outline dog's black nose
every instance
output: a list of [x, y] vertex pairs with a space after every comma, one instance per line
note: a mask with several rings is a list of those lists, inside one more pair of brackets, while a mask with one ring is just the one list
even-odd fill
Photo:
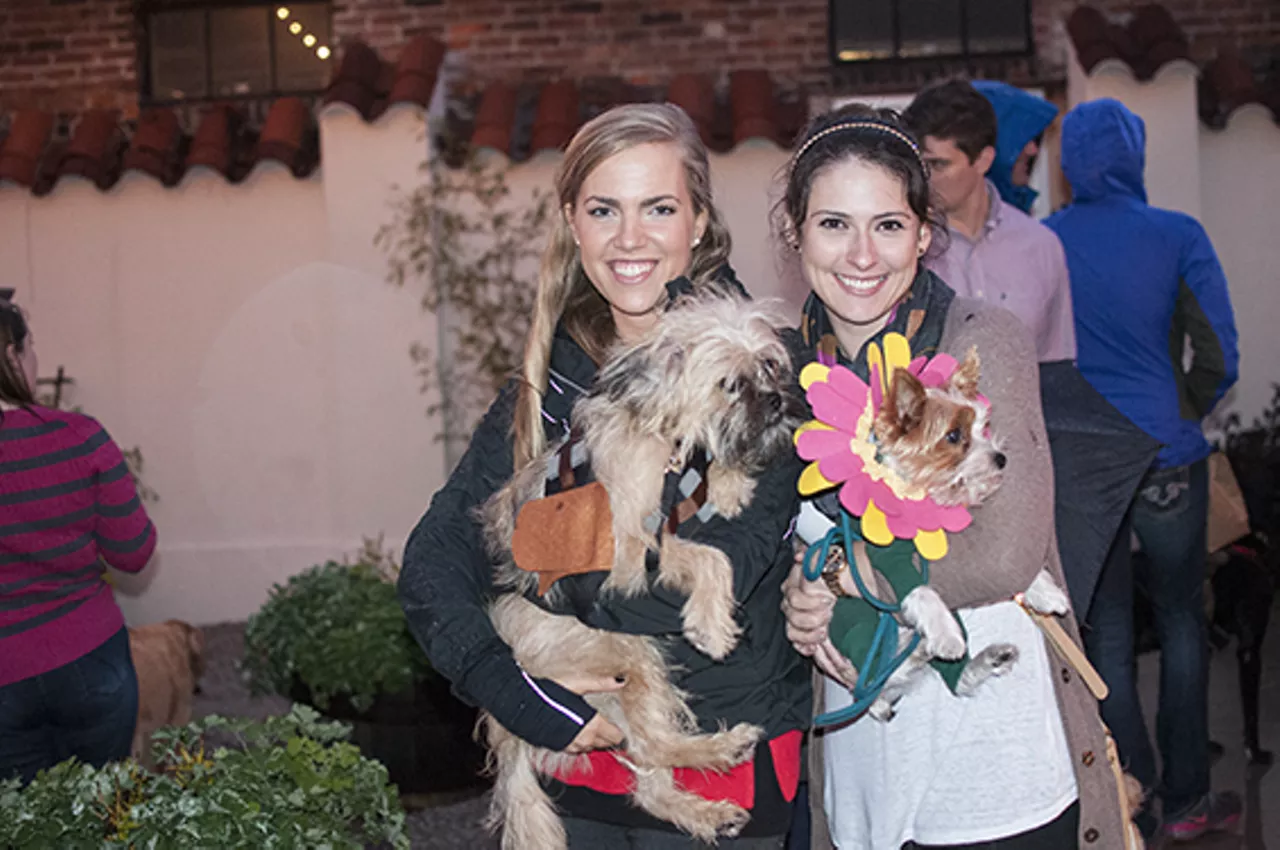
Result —
[[996, 452], [994, 456], [993, 460], [998, 469], [1004, 469], [1007, 462], [1007, 458], [1005, 454], [1001, 452]]
[[781, 393], [774, 392], [767, 395], [767, 403], [770, 410], [775, 413], [779, 412], [783, 409], [784, 403], [784, 399]]

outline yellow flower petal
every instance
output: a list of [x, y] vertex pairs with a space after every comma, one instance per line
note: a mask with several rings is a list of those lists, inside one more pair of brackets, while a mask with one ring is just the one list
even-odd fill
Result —
[[896, 333], [889, 333], [883, 339], [886, 367], [885, 374], [886, 380], [892, 376], [893, 371], [899, 368], [906, 368], [911, 362], [911, 353], [909, 343], [903, 335]]
[[802, 370], [799, 376], [799, 382], [802, 387], [807, 390], [813, 382], [827, 382], [831, 367], [815, 361], [806, 365]]
[[930, 561], [936, 561], [947, 555], [948, 545], [945, 529], [938, 529], [933, 531], [919, 530], [914, 539], [915, 545], [921, 556]]
[[801, 474], [797, 488], [801, 496], [806, 496], [827, 490], [836, 486], [836, 482], [829, 481], [819, 470], [819, 465], [816, 461], [809, 464]]
[[861, 520], [861, 528], [863, 535], [867, 541], [880, 546], [886, 546], [893, 542], [894, 538], [888, 527], [886, 518], [883, 512], [875, 505], [874, 500], [868, 500], [867, 508]]
[[833, 431], [837, 429], [819, 420], [809, 420], [798, 427], [793, 435], [793, 443], [797, 443], [801, 435], [809, 431], [818, 430], [824, 430]]
[[887, 385], [885, 381], [884, 363], [879, 345], [873, 342], [868, 345], [866, 357], [869, 379], [873, 378], [877, 372], [877, 366], [881, 381], [881, 388], [882, 392], [887, 392]]

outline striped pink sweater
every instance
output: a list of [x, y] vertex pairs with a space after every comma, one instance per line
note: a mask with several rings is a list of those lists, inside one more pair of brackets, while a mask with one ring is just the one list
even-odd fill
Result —
[[117, 569], [136, 573], [144, 567], [156, 546], [156, 533], [140, 501], [120, 450], [96, 420], [78, 413], [36, 408], [4, 410], [0, 425], [0, 686], [35, 676], [76, 660], [101, 645], [123, 626], [123, 617], [103, 576], [102, 561]]

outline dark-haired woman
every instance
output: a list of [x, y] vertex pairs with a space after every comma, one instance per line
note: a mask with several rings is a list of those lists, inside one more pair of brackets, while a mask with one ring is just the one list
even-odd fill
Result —
[[[908, 337], [913, 357], [945, 352], [959, 358], [976, 346], [982, 362], [981, 391], [991, 400], [993, 421], [1008, 459], [1003, 485], [974, 513], [971, 527], [949, 537], [950, 552], [931, 569], [931, 584], [966, 623], [971, 653], [995, 642], [1017, 644], [1021, 656], [1009, 674], [987, 681], [970, 697], [956, 697], [931, 670], [923, 672], [897, 704], [897, 716], [886, 723], [864, 716], [815, 740], [814, 803], [839, 850], [963, 846], [1052, 850], [1123, 847], [1123, 824], [1095, 699], [1072, 669], [1056, 656], [1031, 618], [1012, 600], [1044, 568], [1062, 583], [1054, 531], [1052, 470], [1041, 408], [1035, 350], [1019, 319], [1001, 309], [958, 296], [920, 263], [933, 239], [928, 179], [917, 144], [892, 112], [853, 107], [817, 118], [801, 137], [788, 172], [778, 225], [812, 291], [801, 325], [811, 350], [867, 376], [866, 347], [892, 331]], [[826, 581], [805, 582], [797, 569], [789, 578], [785, 605], [792, 641], [830, 676], [816, 694], [830, 710], [850, 703], [851, 665], [834, 650], [826, 634], [837, 587], [849, 594], [857, 592], [845, 566]]]
[[99, 423], [86, 415], [42, 407], [35, 402], [36, 361], [33, 337], [24, 314], [9, 300], [0, 300], [0, 779], [31, 780], [38, 771], [72, 757], [96, 767], [129, 756], [138, 705], [137, 683], [122, 614], [103, 575], [103, 562], [123, 571], [141, 571], [156, 546], [156, 533], [140, 501], [121, 452]]

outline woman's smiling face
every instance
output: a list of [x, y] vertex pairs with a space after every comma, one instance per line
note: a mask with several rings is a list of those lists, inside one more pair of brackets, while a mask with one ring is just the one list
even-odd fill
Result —
[[654, 323], [666, 299], [665, 283], [688, 272], [694, 244], [707, 225], [707, 214], [695, 212], [679, 147], [670, 143], [645, 143], [622, 151], [601, 162], [585, 179], [574, 205], [564, 210], [578, 245], [584, 272], [610, 306], [619, 338], [630, 340]]
[[883, 167], [850, 157], [825, 167], [813, 176], [805, 217], [798, 230], [801, 261], [806, 281], [826, 306], [843, 349], [855, 356], [863, 340], [871, 337], [886, 324], [890, 313], [907, 292], [917, 273], [919, 260], [930, 244], [931, 230], [911, 209], [903, 181]]

